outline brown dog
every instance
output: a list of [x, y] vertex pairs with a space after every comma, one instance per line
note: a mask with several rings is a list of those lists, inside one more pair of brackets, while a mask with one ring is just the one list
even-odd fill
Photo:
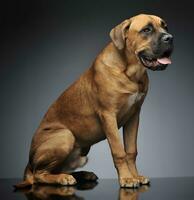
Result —
[[[90, 180], [96, 180], [97, 176], [91, 172], [72, 172], [77, 168], [83, 166], [87, 161], [87, 155], [92, 145], [107, 138], [110, 147], [115, 167], [118, 173], [119, 182], [121, 187], [137, 187], [139, 183], [144, 184], [149, 183], [149, 179], [143, 176], [139, 175], [136, 167], [137, 145], [137, 136], [140, 110], [148, 89], [148, 78], [146, 68], [153, 70], [161, 70], [165, 69], [167, 65], [171, 63], [170, 56], [173, 48], [172, 37], [167, 31], [167, 25], [162, 19], [156, 16], [141, 14], [126, 20], [111, 30], [110, 35], [112, 42], [108, 44], [96, 58], [91, 67], [76, 81], [53, 103], [44, 117], [32, 140], [28, 163], [24, 175], [24, 181], [15, 187], [22, 187], [36, 183], [42, 183], [68, 185], [73, 185], [77, 181]], [[124, 146], [123, 148], [118, 129], [123, 126], [124, 134]]]

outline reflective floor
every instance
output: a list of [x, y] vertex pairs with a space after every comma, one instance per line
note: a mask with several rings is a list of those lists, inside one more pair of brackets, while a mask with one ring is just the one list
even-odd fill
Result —
[[174, 200], [194, 200], [194, 178], [157, 178], [155, 179], [151, 179], [151, 186], [142, 186], [137, 189], [120, 189], [116, 179], [102, 179], [97, 182], [99, 183], [87, 183], [78, 185], [75, 187], [60, 187], [44, 185], [37, 186], [39, 185], [34, 186], [30, 189], [25, 190], [21, 191], [14, 191], [12, 185], [17, 183], [21, 180], [17, 179], [0, 179], [0, 199], [17, 200], [41, 200], [63, 200], [104, 200], [108, 199], [115, 200]]

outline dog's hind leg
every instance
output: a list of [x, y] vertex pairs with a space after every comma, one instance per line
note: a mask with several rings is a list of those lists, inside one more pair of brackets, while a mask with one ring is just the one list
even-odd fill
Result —
[[[73, 175], [73, 176], [77, 181], [79, 183], [91, 181], [95, 181], [99, 178], [92, 172], [86, 171], [77, 171], [70, 174]], [[89, 154], [90, 146], [87, 147], [81, 148], [80, 155], [81, 155], [79, 159], [79, 166], [77, 167], [82, 167], [86, 164], [88, 160], [87, 157], [88, 152]]]
[[49, 135], [48, 139], [41, 144], [35, 150], [32, 161], [31, 160], [33, 171], [34, 179], [34, 183], [60, 184], [63, 185], [73, 185], [76, 183], [76, 179], [71, 175], [67, 173], [62, 173], [60, 172], [60, 168], [64, 165], [66, 160], [71, 153], [74, 149], [75, 145], [75, 139], [71, 131], [67, 129], [61, 129], [56, 132], [56, 131], [53, 133], [49, 133]]

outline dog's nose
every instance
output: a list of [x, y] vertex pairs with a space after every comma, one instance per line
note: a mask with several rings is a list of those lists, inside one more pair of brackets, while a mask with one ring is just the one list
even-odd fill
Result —
[[162, 41], [165, 43], [172, 43], [173, 39], [173, 36], [170, 34], [164, 34], [162, 37]]

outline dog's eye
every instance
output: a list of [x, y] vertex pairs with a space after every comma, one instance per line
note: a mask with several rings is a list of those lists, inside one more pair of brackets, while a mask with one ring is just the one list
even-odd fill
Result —
[[142, 30], [144, 33], [149, 33], [153, 30], [152, 29], [151, 27], [147, 27]]
[[167, 32], [168, 31], [168, 27], [166, 26], [164, 26], [164, 28]]
[[161, 21], [161, 25], [164, 30], [167, 31], [168, 31], [168, 29], [167, 24], [163, 21]]

